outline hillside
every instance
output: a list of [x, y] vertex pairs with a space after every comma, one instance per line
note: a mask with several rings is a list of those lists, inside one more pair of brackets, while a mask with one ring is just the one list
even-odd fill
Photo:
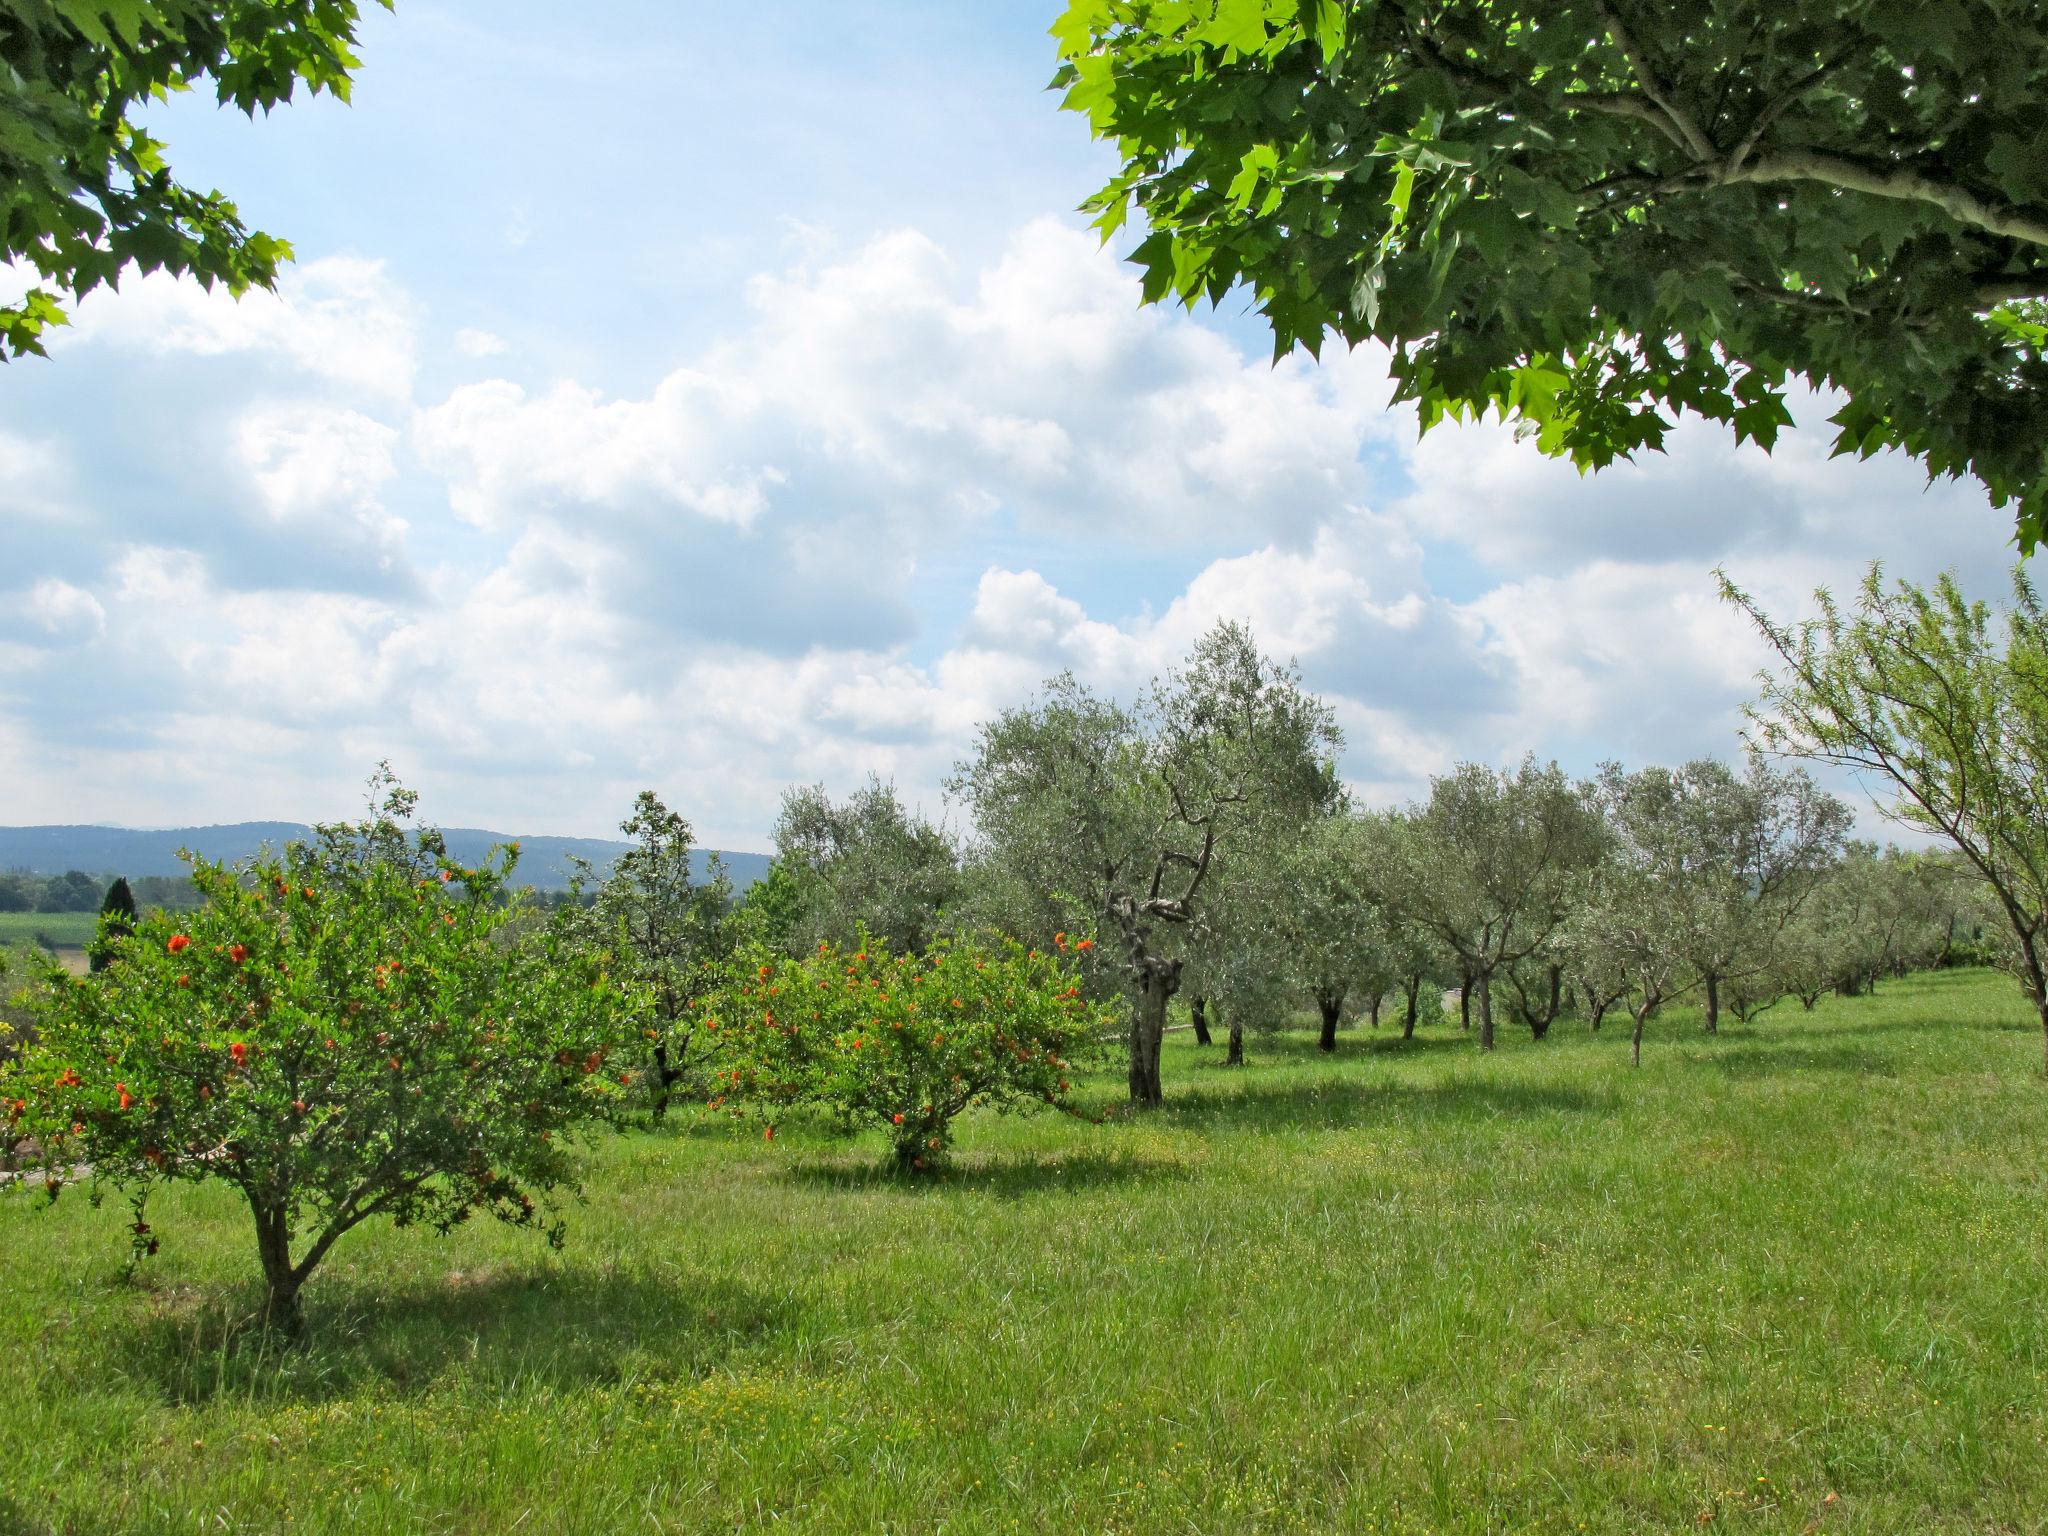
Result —
[[[96, 875], [177, 876], [185, 870], [177, 851], [186, 847], [209, 859], [232, 860], [246, 857], [265, 845], [309, 837], [311, 829], [304, 824], [269, 821], [216, 826], [142, 830], [92, 825], [0, 827], [0, 869], [24, 869], [47, 875], [77, 869]], [[518, 878], [542, 889], [560, 889], [568, 883], [573, 855], [603, 869], [629, 845], [616, 840], [511, 834], [472, 828], [443, 828], [451, 855], [462, 862], [476, 862], [494, 845], [517, 841], [522, 846]], [[770, 856], [761, 853], [722, 852], [736, 890], [744, 890], [766, 874]], [[711, 850], [698, 850], [697, 867], [701, 872]]]

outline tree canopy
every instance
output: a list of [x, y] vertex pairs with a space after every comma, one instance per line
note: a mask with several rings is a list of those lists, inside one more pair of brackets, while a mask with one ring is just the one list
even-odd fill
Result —
[[188, 274], [239, 294], [251, 286], [270, 287], [291, 250], [284, 240], [246, 228], [235, 205], [218, 191], [198, 192], [175, 181], [162, 144], [136, 120], [151, 103], [210, 81], [219, 102], [250, 114], [289, 101], [299, 86], [348, 98], [358, 0], [10, 0], [0, 8], [0, 127], [0, 261], [33, 267], [41, 280], [17, 302], [0, 304], [0, 359], [43, 351], [44, 330], [65, 321], [65, 303], [118, 280], [125, 267]]
[[1417, 402], [1423, 426], [1493, 410], [1530, 428], [1542, 448], [1589, 469], [1661, 444], [1675, 414], [1690, 409], [1767, 448], [1790, 418], [1785, 399], [1796, 377], [1842, 391], [1837, 452], [1905, 448], [1934, 475], [1974, 474], [1999, 506], [2016, 503], [2019, 538], [2029, 550], [2048, 526], [2048, 113], [2048, 26], [2029, 5], [1855, 0], [1773, 8], [1710, 0], [1652, 7], [1641, 0], [1071, 0], [1056, 26], [1066, 102], [1116, 145], [1122, 165], [1089, 202], [1106, 237], [1138, 211], [1150, 229], [1135, 251], [1146, 300], [1216, 301], [1243, 285], [1271, 326], [1278, 354], [1335, 336], [1390, 347], [1396, 399]]

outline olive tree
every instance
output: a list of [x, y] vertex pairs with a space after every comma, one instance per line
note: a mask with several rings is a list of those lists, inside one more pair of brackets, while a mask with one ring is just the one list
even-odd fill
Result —
[[1604, 987], [1620, 981], [1632, 1020], [1631, 1061], [1639, 1067], [1645, 1023], [1663, 1006], [1699, 983], [1687, 958], [1687, 941], [1693, 921], [1685, 894], [1694, 882], [1693, 862], [1697, 852], [1697, 820], [1676, 774], [1658, 767], [1628, 774], [1610, 763], [1602, 768], [1595, 793], [1606, 832], [1604, 856], [1587, 868], [1578, 884], [1570, 920], [1561, 937], [1564, 950]]
[[1468, 994], [1479, 1004], [1481, 1049], [1494, 1048], [1493, 979], [1503, 970], [1544, 949], [1565, 922], [1577, 878], [1599, 855], [1600, 823], [1585, 786], [1572, 782], [1557, 765], [1526, 759], [1512, 771], [1468, 763], [1433, 781], [1428, 799], [1405, 814], [1398, 832], [1384, 839], [1385, 857], [1370, 874], [1376, 897], [1384, 907], [1397, 904], [1409, 922], [1430, 935], [1456, 958]]
[[960, 765], [951, 782], [977, 827], [973, 861], [1003, 872], [1011, 887], [1036, 892], [1047, 906], [1067, 914], [1069, 927], [1104, 927], [1136, 1005], [1129, 1041], [1131, 1101], [1143, 1105], [1161, 1102], [1160, 1059], [1168, 1004], [1180, 988], [1220, 859], [1259, 845], [1275, 822], [1298, 820], [1301, 806], [1334, 795], [1333, 759], [1341, 738], [1325, 705], [1304, 690], [1295, 672], [1264, 657], [1247, 628], [1225, 622], [1203, 635], [1182, 667], [1154, 683], [1132, 707], [1100, 697], [1067, 673], [1050, 680], [1036, 699], [981, 726], [975, 756]]
[[1804, 770], [1776, 768], [1752, 752], [1740, 774], [1719, 759], [1699, 758], [1675, 770], [1646, 769], [1645, 774], [1662, 776], [1674, 853], [1682, 862], [1686, 877], [1670, 894], [1685, 919], [1680, 933], [1686, 957], [1703, 992], [1705, 1031], [1717, 1031], [1724, 987], [1732, 984], [1741, 992], [1744, 1012], [1753, 1011], [1767, 985], [1776, 939], [1839, 853], [1852, 819], [1848, 806], [1818, 787]]
[[1888, 586], [1873, 565], [1848, 612], [1824, 589], [1816, 594], [1819, 615], [1789, 626], [1774, 622], [1756, 601], [1722, 577], [1722, 594], [1753, 620], [1777, 658], [1749, 715], [1756, 740], [1770, 751], [1849, 767], [1892, 788], [1886, 811], [1907, 826], [1944, 836], [1991, 889], [2012, 932], [2009, 963], [2036, 1008], [2048, 1062], [2048, 617], [2023, 573], [2015, 573], [2013, 602], [1995, 621], [1987, 604], [1967, 598], [1952, 573], [1943, 575], [1930, 591], [1901, 580]]
[[1275, 937], [1287, 958], [1297, 986], [1312, 998], [1319, 1017], [1319, 1049], [1330, 1053], [1336, 1049], [1338, 1025], [1348, 1000], [1360, 996], [1375, 1000], [1410, 979], [1401, 964], [1406, 950], [1389, 930], [1387, 916], [1371, 895], [1369, 872], [1374, 846], [1369, 823], [1347, 812], [1316, 818], [1285, 852], [1283, 886], [1275, 905]]
[[806, 951], [819, 942], [844, 943], [863, 928], [898, 950], [920, 950], [936, 935], [959, 888], [958, 854], [946, 833], [903, 805], [895, 785], [873, 776], [843, 802], [835, 802], [822, 785], [786, 791], [774, 831], [778, 867], [788, 872], [796, 887], [799, 911], [793, 933], [796, 949]]

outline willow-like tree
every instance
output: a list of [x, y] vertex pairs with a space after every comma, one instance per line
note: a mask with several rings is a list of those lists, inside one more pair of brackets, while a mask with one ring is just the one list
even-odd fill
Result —
[[1785, 398], [1797, 377], [1839, 390], [1838, 452], [1904, 448], [1935, 474], [1972, 474], [2015, 515], [2026, 548], [2048, 523], [2048, 56], [2048, 21], [2038, 7], [1932, 0], [1910, 5], [1847, 0], [1767, 7], [1730, 0], [1476, 0], [1070, 0], [1056, 26], [1066, 103], [1116, 146], [1120, 166], [1089, 202], [1106, 236], [1137, 214], [1149, 231], [1135, 249], [1147, 300], [1213, 301], [1242, 287], [1271, 326], [1278, 354], [1334, 337], [1389, 347], [1396, 398], [1417, 403], [1423, 425], [1494, 410], [1528, 424], [1541, 448], [1588, 468], [1659, 445], [1677, 414], [1692, 410], [1767, 448], [1790, 418]]
[[1778, 659], [1750, 713], [1753, 736], [1767, 750], [1847, 766], [1894, 791], [1885, 810], [1904, 825], [1945, 837], [1990, 888], [2012, 933], [2009, 964], [2037, 1008], [2048, 1062], [2048, 616], [2023, 573], [2015, 573], [2013, 603], [1995, 618], [1987, 604], [1967, 598], [1953, 574], [1944, 574], [1930, 591], [1901, 580], [1888, 586], [1873, 565], [1848, 612], [1825, 590], [1816, 593], [1819, 615], [1788, 626], [1773, 621], [1756, 601], [1722, 577], [1723, 596], [1751, 617]]

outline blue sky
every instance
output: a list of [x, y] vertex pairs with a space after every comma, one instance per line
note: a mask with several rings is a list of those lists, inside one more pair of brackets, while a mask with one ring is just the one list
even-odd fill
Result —
[[303, 102], [254, 122], [187, 98], [156, 115], [182, 178], [223, 189], [300, 256], [279, 294], [235, 302], [157, 278], [87, 302], [51, 357], [0, 371], [0, 821], [188, 822], [345, 814], [374, 761], [388, 756], [442, 821], [525, 832], [604, 833], [652, 785], [724, 847], [763, 847], [783, 785], [892, 776], [931, 811], [975, 724], [1065, 666], [1109, 691], [1131, 693], [1218, 617], [1242, 618], [1334, 701], [1349, 738], [1345, 772], [1365, 800], [1400, 799], [1458, 760], [1556, 754], [1572, 766], [1729, 752], [1760, 654], [1711, 591], [1717, 563], [1786, 612], [1875, 559], [1922, 578], [1949, 564], [1994, 596], [2010, 556], [2007, 521], [1972, 486], [1926, 486], [1909, 462], [1828, 462], [1824, 433], [1795, 431], [1771, 459], [1688, 422], [1664, 455], [1584, 481], [1492, 424], [1416, 435], [1371, 352], [1272, 363], [1255, 316], [1140, 311], [1133, 276], [1072, 212], [1112, 163], [1049, 93], [1051, 3], [540, 6], [405, 0], [365, 18], [355, 103]]

